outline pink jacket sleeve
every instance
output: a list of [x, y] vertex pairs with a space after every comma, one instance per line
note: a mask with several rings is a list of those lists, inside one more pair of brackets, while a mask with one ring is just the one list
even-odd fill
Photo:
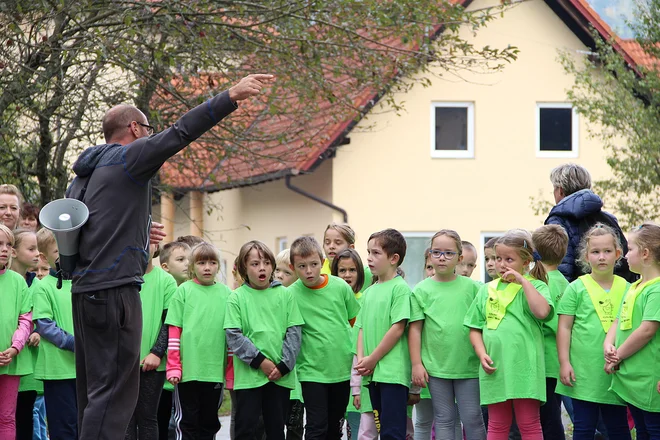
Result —
[[30, 312], [20, 315], [18, 319], [18, 328], [14, 333], [12, 337], [12, 347], [16, 349], [19, 353], [23, 349], [28, 340], [33, 328], [32, 317], [32, 312]]
[[182, 366], [180, 352], [180, 341], [182, 332], [182, 328], [171, 325], [169, 325], [168, 338], [168, 354], [166, 368], [166, 377], [168, 380], [172, 378], [182, 378]]
[[355, 368], [357, 364], [357, 356], [354, 356], [352, 369], [351, 370], [350, 387], [351, 385], [351, 396], [361, 395], [361, 384], [362, 378]]

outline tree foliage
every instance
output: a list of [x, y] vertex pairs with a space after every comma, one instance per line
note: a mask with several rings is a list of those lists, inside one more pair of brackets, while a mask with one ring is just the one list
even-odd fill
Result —
[[[184, 111], [249, 73], [268, 72], [278, 76], [269, 92], [245, 122], [228, 124], [208, 137], [204, 157], [190, 158], [191, 172], [198, 172], [198, 162], [208, 162], [209, 157], [224, 158], [239, 154], [257, 154], [251, 146], [256, 139], [278, 142], [272, 133], [255, 133], [248, 130], [256, 112], [265, 117], [283, 117], [303, 124], [322, 111], [330, 117], [352, 107], [351, 89], [389, 90], [387, 97], [394, 106], [393, 92], [406, 90], [417, 82], [428, 83], [429, 63], [440, 65], [447, 74], [460, 75], [462, 71], [487, 71], [501, 68], [516, 58], [516, 48], [475, 47], [466, 40], [464, 31], [475, 33], [503, 12], [507, 5], [468, 12], [459, 4], [434, 0], [267, 0], [253, 1], [177, 0], [160, 1], [148, 0], [12, 0], [0, 2], [0, 171], [3, 182], [18, 182], [31, 200], [43, 203], [62, 195], [71, 177], [69, 165], [82, 148], [101, 142], [100, 120], [105, 109], [121, 102], [133, 103], [147, 115], [151, 124], [162, 129]], [[409, 79], [392, 84], [393, 74]], [[199, 163], [200, 173], [209, 171]]]
[[[586, 117], [591, 124], [590, 134], [603, 142], [607, 153], [607, 161], [611, 169], [611, 177], [595, 183], [595, 189], [620, 216], [620, 221], [627, 227], [638, 225], [646, 219], [658, 219], [660, 202], [660, 79], [660, 64], [629, 65], [615, 49], [616, 41], [605, 42], [597, 38], [597, 53], [584, 60], [584, 64], [574, 62], [568, 54], [561, 57], [567, 73], [575, 75], [575, 84], [568, 94], [580, 114]], [[631, 24], [637, 37], [637, 41], [646, 53], [660, 60], [660, 0], [649, 0], [645, 3], [640, 3], [635, 22]]]

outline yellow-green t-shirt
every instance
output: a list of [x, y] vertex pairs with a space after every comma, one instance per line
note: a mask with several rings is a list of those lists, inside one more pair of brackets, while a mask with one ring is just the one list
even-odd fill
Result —
[[[172, 298], [177, 290], [176, 282], [174, 278], [160, 267], [154, 266], [152, 270], [144, 275], [144, 282], [141, 287], [140, 293], [140, 297], [142, 304], [143, 326], [140, 355], [141, 360], [147, 356], [155, 344], [162, 325], [162, 316], [164, 311], [168, 309]], [[166, 355], [164, 355], [158, 368], [157, 371], [165, 371], [166, 365]]]
[[[33, 319], [51, 319], [61, 329], [72, 335], [74, 330], [72, 310], [71, 288], [73, 283], [69, 280], [62, 280], [62, 289], [57, 289], [57, 277], [48, 274], [40, 283], [34, 295], [34, 302]], [[76, 378], [75, 363], [75, 357], [73, 352], [59, 348], [42, 337], [39, 347], [39, 354], [35, 369], [35, 376], [42, 380], [60, 380]]]
[[[660, 362], [660, 332], [656, 332], [650, 341], [636, 353], [621, 362], [619, 371], [612, 375], [611, 390], [615, 393], [624, 401], [646, 411], [660, 413], [660, 395], [657, 391], [657, 385], [660, 380], [660, 370], [658, 366]], [[632, 313], [632, 328], [628, 330], [621, 330], [619, 325], [617, 326], [615, 346], [620, 347], [640, 325], [644, 321], [660, 321], [660, 283], [656, 283], [643, 288], [636, 298]], [[630, 292], [629, 290], [623, 301]]]
[[480, 362], [474, 351], [469, 339], [469, 329], [463, 325], [465, 316], [473, 301], [479, 289], [477, 283], [469, 278], [458, 275], [452, 282], [439, 282], [431, 277], [424, 279], [413, 288], [411, 307], [411, 322], [423, 320], [423, 325], [421, 347], [421, 355], [424, 366], [430, 376], [445, 379], [461, 379], [478, 378]]
[[300, 279], [287, 288], [294, 298], [303, 319], [301, 347], [296, 366], [298, 380], [302, 382], [335, 383], [350, 380], [353, 355], [351, 345], [351, 328], [349, 321], [357, 316], [360, 307], [351, 288], [344, 280], [327, 274], [327, 281], [323, 287], [314, 289], [306, 287]]
[[[0, 290], [2, 297], [2, 305], [0, 308], [0, 346], [3, 351], [12, 346], [12, 338], [18, 326], [18, 320], [19, 316], [32, 311], [32, 299], [25, 280], [20, 274], [7, 269], [4, 273], [0, 273]], [[20, 376], [31, 374], [34, 368], [32, 352], [26, 346], [17, 357], [13, 359], [9, 365], [0, 367], [0, 375], [9, 375]]]
[[225, 312], [228, 298], [231, 291], [225, 284], [217, 283], [210, 286], [203, 286], [191, 280], [180, 285], [170, 302], [166, 320], [166, 324], [182, 328], [180, 351], [182, 370], [182, 377], [181, 382], [195, 381], [212, 382], [224, 382], [224, 377], [227, 354], [224, 328]]
[[[39, 395], [43, 394], [43, 383], [39, 380], [37, 380], [34, 374], [29, 374], [21, 377], [18, 392], [31, 391], [36, 391]], [[39, 352], [39, 347], [28, 346], [27, 342], [23, 349], [15, 361], [26, 361], [26, 359], [31, 359], [33, 371], [36, 366]], [[35, 276], [28, 290], [32, 306], [34, 302], [34, 294], [40, 282]], [[33, 332], [34, 330], [34, 324], [33, 326]]]
[[[363, 307], [355, 324], [357, 328], [362, 330], [363, 350], [365, 356], [370, 355], [380, 343], [389, 329], [396, 323], [410, 319], [411, 299], [411, 291], [406, 281], [401, 276], [397, 276], [391, 280], [381, 283], [377, 283], [368, 288], [364, 293], [365, 297]], [[363, 376], [363, 385], [371, 382], [397, 384], [410, 387], [411, 377], [411, 364], [408, 349], [407, 330], [389, 352], [377, 363], [372, 376]]]
[[[488, 329], [486, 321], [486, 304], [489, 299], [488, 285], [484, 285], [480, 289], [464, 320], [466, 326], [482, 331], [486, 351], [497, 369], [494, 373], [489, 375], [480, 366], [479, 375], [481, 404], [485, 405], [503, 402], [507, 400], [525, 398], [546, 401], [545, 366], [543, 335], [541, 320], [537, 319], [531, 311], [524, 292], [521, 287], [507, 308], [504, 316], [497, 329]], [[551, 320], [555, 310], [547, 284], [538, 280], [531, 280], [532, 285], [548, 302], [551, 309], [549, 314], [543, 321]], [[500, 282], [497, 290], [504, 290], [509, 283]]]
[[[248, 338], [263, 355], [277, 365], [283, 359], [282, 350], [286, 332], [289, 327], [302, 326], [304, 322], [292, 294], [284, 287], [280, 285], [261, 290], [254, 289], [244, 283], [231, 294], [227, 302], [227, 311], [224, 329], [239, 329], [244, 336]], [[270, 382], [260, 368], [255, 369], [235, 356], [234, 361], [234, 373], [235, 377], [234, 390], [251, 389], [260, 387]], [[291, 389], [295, 389], [296, 379], [295, 370], [277, 380], [276, 385]]]
[[[550, 321], [544, 322], [542, 325], [544, 337], [545, 362], [546, 370], [546, 377], [559, 379], [559, 363], [556, 340], [556, 335], [558, 323], [558, 317], [556, 313]], [[569, 284], [568, 280], [564, 276], [559, 270], [548, 271], [548, 285], [551, 298], [557, 308], [561, 298]]]

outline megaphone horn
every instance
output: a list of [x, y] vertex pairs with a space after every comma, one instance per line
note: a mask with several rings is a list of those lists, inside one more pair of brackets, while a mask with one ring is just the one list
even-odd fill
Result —
[[87, 222], [89, 215], [89, 211], [86, 205], [82, 202], [76, 199], [65, 198], [52, 201], [43, 207], [40, 212], [39, 219], [41, 224], [54, 233], [57, 243], [60, 259], [60, 266], [63, 271], [70, 273], [74, 272], [79, 255], [79, 238], [80, 228]]

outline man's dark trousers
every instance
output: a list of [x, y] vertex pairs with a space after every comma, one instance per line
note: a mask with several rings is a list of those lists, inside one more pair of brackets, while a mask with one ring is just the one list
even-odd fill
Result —
[[114, 440], [123, 439], [137, 403], [139, 388], [139, 376], [140, 348], [142, 332], [142, 315], [139, 285], [131, 284], [99, 291], [72, 294], [74, 328], [77, 389], [79, 440]]

